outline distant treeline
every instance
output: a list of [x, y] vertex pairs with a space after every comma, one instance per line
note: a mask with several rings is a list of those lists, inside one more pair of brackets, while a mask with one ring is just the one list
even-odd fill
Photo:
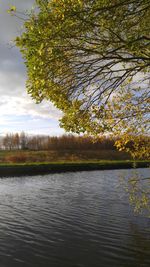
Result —
[[94, 138], [85, 136], [63, 135], [59, 137], [53, 136], [55, 137], [41, 135], [37, 135], [31, 136], [23, 132], [19, 134], [18, 133], [12, 134], [9, 133], [5, 135], [5, 136], [1, 138], [0, 147], [1, 150], [55, 150], [101, 150], [99, 149], [106, 150], [114, 150], [116, 149], [114, 145], [115, 141], [117, 140], [116, 138], [104, 137], [95, 140]]
[[[9, 133], [0, 139], [0, 149], [3, 150], [7, 150], [11, 151], [16, 150], [31, 150], [35, 151], [50, 150], [55, 150], [59, 151], [68, 150], [72, 151], [81, 150], [91, 150], [95, 151], [104, 150], [116, 150], [115, 143], [118, 139], [120, 137], [104, 136], [94, 139], [93, 137], [84, 135], [85, 136], [66, 135], [58, 136], [60, 137], [54, 136], [36, 135], [32, 136], [27, 134], [24, 132], [21, 133], [17, 133], [13, 134]], [[150, 141], [150, 137], [148, 136], [143, 136], [141, 139], [141, 147], [143, 144], [143, 142], [148, 144]], [[131, 148], [133, 144], [131, 142], [127, 145]]]

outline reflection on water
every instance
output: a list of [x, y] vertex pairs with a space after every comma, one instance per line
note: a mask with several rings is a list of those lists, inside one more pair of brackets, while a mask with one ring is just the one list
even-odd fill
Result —
[[[32, 177], [0, 179], [0, 267], [22, 267], [27, 266], [38, 267], [73, 267], [77, 266], [88, 267], [146, 267], [150, 266], [150, 230], [149, 226], [150, 219], [141, 216], [143, 215], [135, 216], [128, 204], [127, 199], [120, 187], [117, 187], [119, 175], [130, 175], [131, 169], [127, 174], [125, 170], [117, 171], [100, 171], [76, 173], [55, 174], [51, 175]], [[143, 169], [137, 171], [146, 177], [149, 170]]]
[[129, 201], [134, 208], [134, 212], [141, 213], [145, 214], [143, 215], [145, 216], [149, 216], [150, 218], [150, 169], [148, 170], [149, 172], [148, 176], [143, 175], [142, 173], [137, 170], [139, 169], [134, 169], [129, 172], [122, 174], [120, 174], [120, 178], [121, 186], [126, 190], [124, 191], [128, 194], [129, 200]]

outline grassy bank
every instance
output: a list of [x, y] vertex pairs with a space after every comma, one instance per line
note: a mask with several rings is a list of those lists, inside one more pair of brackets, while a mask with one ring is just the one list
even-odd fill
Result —
[[137, 168], [141, 168], [148, 167], [150, 166], [150, 162], [148, 161], [135, 161], [137, 162], [129, 161], [125, 161], [120, 160], [122, 161], [117, 160], [119, 161], [97, 161], [89, 162], [91, 161], [85, 162], [62, 162], [42, 163], [17, 164], [0, 164], [0, 177], [4, 177], [23, 176], [53, 173], [71, 172], [78, 171], [83, 171], [102, 170], [125, 169], [126, 169], [135, 167], [135, 162]]

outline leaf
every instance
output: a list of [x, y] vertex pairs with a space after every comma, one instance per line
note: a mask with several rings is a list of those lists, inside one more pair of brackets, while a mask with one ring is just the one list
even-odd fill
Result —
[[16, 6], [12, 5], [11, 5], [9, 9], [6, 11], [9, 13], [16, 12]]

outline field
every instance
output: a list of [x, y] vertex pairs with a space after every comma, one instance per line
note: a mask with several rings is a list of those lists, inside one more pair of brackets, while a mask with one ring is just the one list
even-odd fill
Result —
[[109, 160], [129, 160], [130, 156], [127, 154], [123, 152], [119, 152], [115, 150], [64, 150], [60, 150], [40, 151], [34, 151], [26, 150], [22, 151], [22, 150], [17, 151], [12, 150], [14, 151], [0, 151], [0, 164], [11, 163], [34, 163], [41, 162], [39, 163], [50, 162], [78, 162], [83, 161], [81, 162], [87, 161], [85, 162], [89, 161]]

